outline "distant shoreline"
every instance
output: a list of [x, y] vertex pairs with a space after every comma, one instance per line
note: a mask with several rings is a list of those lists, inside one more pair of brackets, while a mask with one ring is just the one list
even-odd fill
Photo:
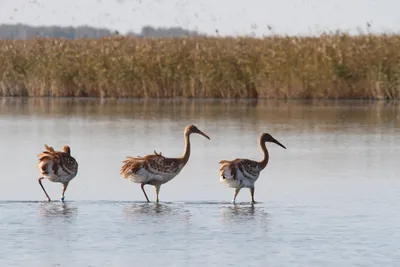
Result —
[[198, 36], [205, 36], [205, 34], [181, 28], [182, 27], [158, 27], [146, 26], [142, 27], [141, 32], [137, 33], [130, 31], [124, 34], [121, 34], [116, 30], [105, 28], [99, 28], [83, 25], [74, 27], [72, 26], [36, 26], [19, 23], [17, 24], [0, 24], [0, 39], [7, 40], [27, 40], [38, 37], [55, 38], [62, 38], [74, 40], [85, 38], [95, 39], [100, 38], [114, 36], [121, 36], [130, 37], [134, 36], [139, 38], [156, 37], [175, 37]]
[[114, 36], [97, 39], [78, 39], [74, 40], [47, 38], [24, 40], [0, 40], [0, 96], [37, 97], [60, 97], [141, 98], [166, 99], [177, 98], [210, 99], [276, 99], [299, 100], [317, 99], [346, 100], [400, 100], [400, 35], [375, 35], [349, 36], [343, 33], [317, 37], [272, 37], [263, 39], [247, 37], [235, 38], [231, 37], [143, 38]]

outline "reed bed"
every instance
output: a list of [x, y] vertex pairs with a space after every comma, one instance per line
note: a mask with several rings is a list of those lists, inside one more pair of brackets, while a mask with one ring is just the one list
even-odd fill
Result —
[[351, 36], [341, 33], [323, 35], [316, 37], [271, 37], [260, 39], [248, 37], [238, 38], [216, 38], [204, 37], [145, 39], [130, 37], [108, 37], [100, 39], [86, 39], [70, 40], [58, 39], [0, 40], [0, 96], [43, 96], [64, 97], [171, 98], [179, 97], [190, 98], [212, 98], [327, 99], [400, 99], [400, 35], [369, 35]]

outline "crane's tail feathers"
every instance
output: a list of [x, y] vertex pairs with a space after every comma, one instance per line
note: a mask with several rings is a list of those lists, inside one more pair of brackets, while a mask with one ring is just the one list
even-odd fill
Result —
[[125, 160], [122, 162], [126, 163], [124, 162], [129, 162], [135, 160], [141, 159], [141, 157], [140, 156], [136, 157], [127, 156]]
[[162, 154], [162, 152], [158, 153], [154, 150], [154, 154], [157, 156], [159, 156], [163, 157]]
[[123, 162], [124, 163], [122, 167], [121, 166], [120, 174], [123, 175], [124, 178], [128, 178], [132, 173], [135, 173], [139, 171], [142, 165], [142, 157], [136, 158], [128, 156]]
[[43, 151], [37, 155], [39, 162], [39, 163], [43, 161], [48, 161], [53, 160], [56, 154], [56, 151], [52, 148], [54, 147], [47, 146], [45, 143], [45, 147], [46, 149], [47, 150]]
[[47, 150], [42, 152], [37, 155], [38, 159], [38, 162], [36, 166], [40, 169], [42, 175], [48, 175], [54, 172], [54, 167], [56, 167], [58, 161], [58, 157], [56, 152], [53, 148], [46, 145], [45, 144], [46, 149]]
[[52, 148], [54, 147], [47, 146], [45, 143], [45, 147], [47, 151], [54, 153], [56, 151]]
[[230, 161], [224, 160], [219, 163], [222, 164], [219, 171], [220, 173], [220, 177], [223, 179], [236, 179], [236, 171], [235, 164], [231, 164], [233, 163]]

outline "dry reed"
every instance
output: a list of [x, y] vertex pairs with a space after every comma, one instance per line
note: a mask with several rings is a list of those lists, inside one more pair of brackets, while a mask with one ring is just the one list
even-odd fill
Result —
[[392, 35], [373, 35], [351, 36], [341, 33], [314, 37], [272, 37], [261, 39], [247, 37], [243, 38], [215, 38], [203, 37], [181, 38], [141, 39], [130, 37], [109, 37], [95, 40], [91, 39], [68, 40], [60, 39], [4, 40], [0, 42], [0, 96], [46, 96], [164, 98], [182, 97], [189, 98], [290, 98], [321, 99], [325, 98], [344, 99], [352, 98], [367, 99], [400, 99], [400, 36]]

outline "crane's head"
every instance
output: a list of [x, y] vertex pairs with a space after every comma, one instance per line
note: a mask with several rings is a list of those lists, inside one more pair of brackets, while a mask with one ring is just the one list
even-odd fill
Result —
[[185, 135], [190, 135], [192, 133], [196, 133], [201, 135], [210, 140], [210, 139], [206, 134], [201, 131], [194, 125], [188, 125], [185, 129]]
[[70, 147], [66, 145], [66, 146], [63, 147], [63, 152], [68, 153], [66, 154], [71, 155], [71, 151]]
[[274, 138], [268, 133], [263, 133], [260, 137], [260, 143], [271, 142], [276, 144], [286, 149], [286, 147]]

